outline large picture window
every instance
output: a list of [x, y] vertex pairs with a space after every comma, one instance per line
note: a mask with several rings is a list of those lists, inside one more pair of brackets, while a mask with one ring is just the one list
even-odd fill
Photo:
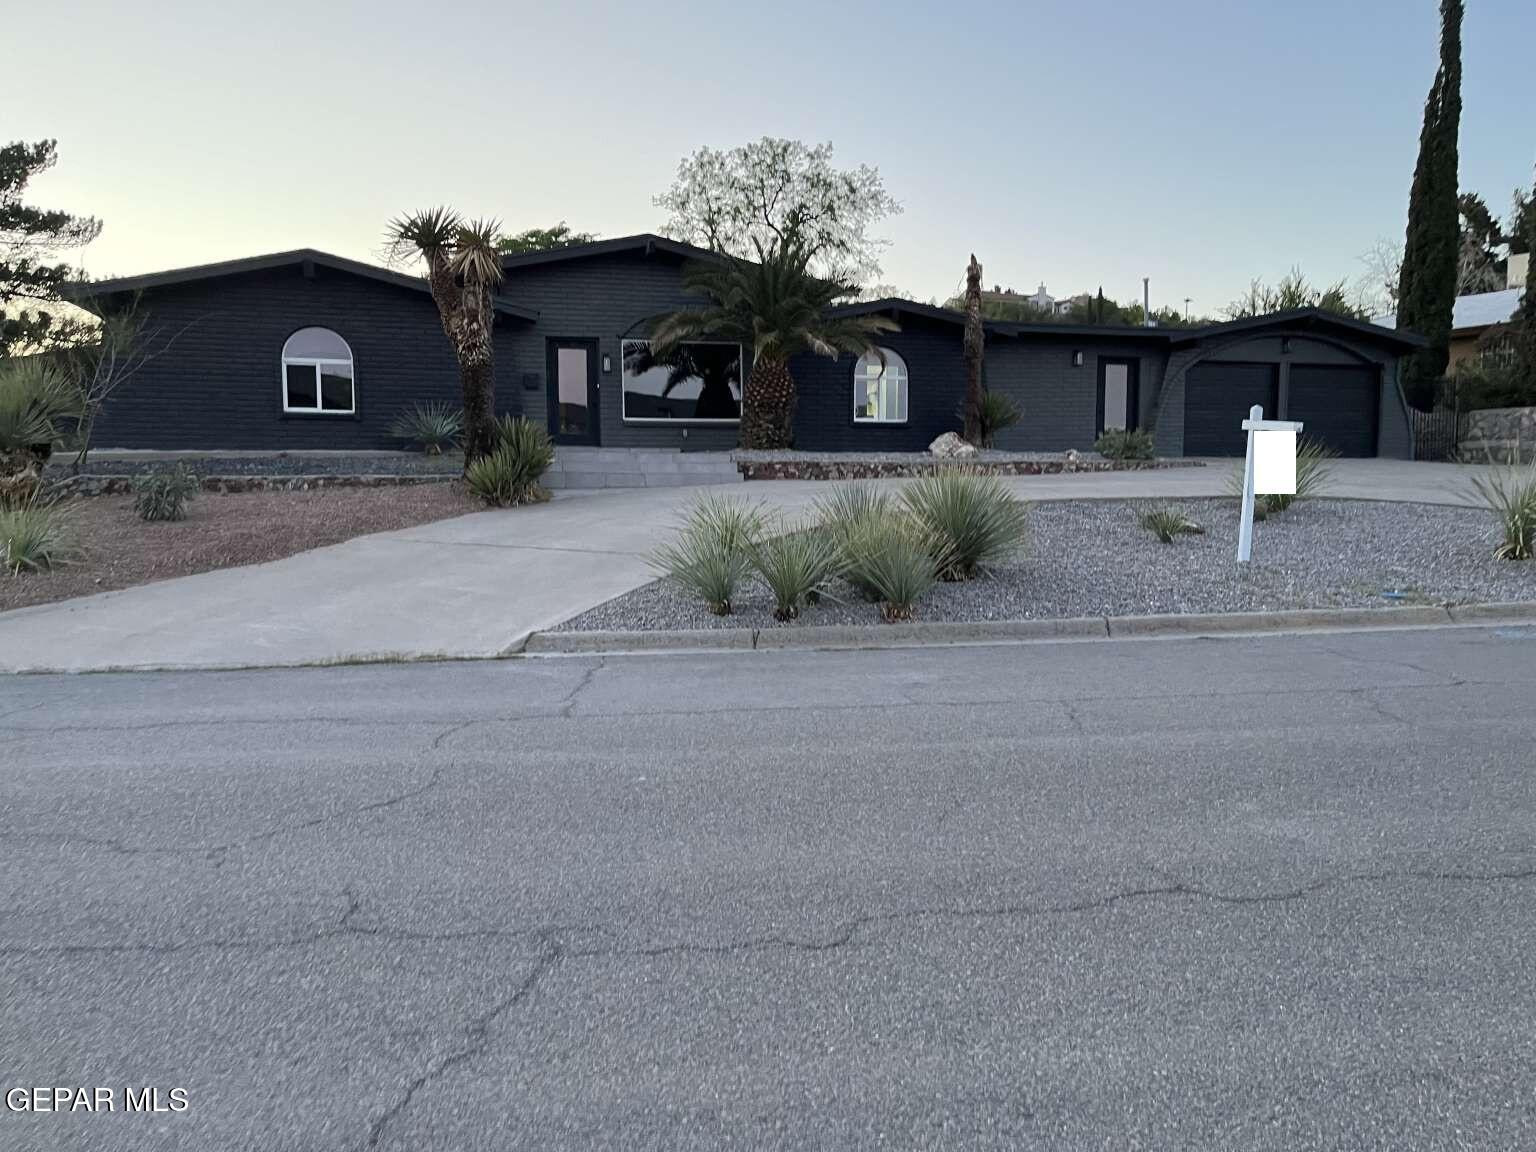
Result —
[[868, 354], [857, 360], [854, 375], [854, 418], [856, 422], [887, 423], [904, 423], [907, 419], [907, 401], [908, 381], [907, 368], [901, 356], [889, 348], [881, 348], [880, 355]]
[[285, 412], [305, 413], [348, 414], [356, 411], [352, 354], [345, 340], [334, 331], [319, 327], [309, 327], [294, 332], [283, 345], [282, 356], [283, 406]]
[[648, 340], [624, 340], [622, 346], [622, 414], [625, 421], [734, 423], [740, 420], [742, 387], [742, 351], [739, 344], [686, 342], [664, 357], [656, 357]]

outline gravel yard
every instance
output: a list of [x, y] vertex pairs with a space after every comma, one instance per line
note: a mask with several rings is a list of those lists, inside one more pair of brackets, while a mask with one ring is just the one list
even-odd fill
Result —
[[203, 571], [269, 561], [373, 532], [387, 531], [484, 509], [457, 484], [444, 483], [377, 489], [339, 489], [201, 496], [190, 501], [185, 521], [146, 524], [135, 515], [132, 497], [105, 496], [75, 499], [66, 503], [72, 534], [83, 554], [77, 561], [53, 571], [12, 576], [0, 569], [0, 611], [101, 592]]
[[[1333, 500], [1306, 501], [1255, 527], [1254, 561], [1245, 572], [1235, 563], [1238, 514], [1236, 500], [1187, 500], [1176, 504], [1207, 531], [1164, 545], [1137, 523], [1141, 514], [1165, 501], [1039, 503], [1032, 509], [1030, 542], [1023, 558], [976, 582], [938, 585], [916, 606], [916, 620], [959, 621], [1476, 602], [1536, 599], [1536, 563], [1495, 561], [1491, 518], [1484, 511], [1432, 505]], [[662, 580], [594, 608], [560, 627], [575, 630], [634, 630], [735, 627], [793, 627], [797, 624], [878, 623], [878, 609], [841, 584], [790, 625], [776, 623], [767, 591], [755, 585], [737, 594], [733, 616], [718, 618]]]

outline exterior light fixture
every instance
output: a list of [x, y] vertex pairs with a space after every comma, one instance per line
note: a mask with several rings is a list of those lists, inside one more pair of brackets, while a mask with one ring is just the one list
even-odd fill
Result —
[[1075, 367], [1082, 367], [1084, 362], [1083, 352], [1074, 350], [1072, 354], [1072, 365]]
[[610, 354], [604, 353], [601, 358], [601, 369], [604, 374], [609, 374], [612, 370], [612, 362]]

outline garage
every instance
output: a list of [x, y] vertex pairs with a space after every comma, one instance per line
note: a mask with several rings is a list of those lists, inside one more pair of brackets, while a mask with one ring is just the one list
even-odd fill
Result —
[[1184, 454], [1191, 456], [1242, 456], [1246, 450], [1246, 435], [1240, 426], [1253, 405], [1261, 406], [1266, 417], [1273, 418], [1278, 414], [1278, 364], [1206, 361], [1189, 368], [1185, 380], [1185, 409]]
[[1294, 364], [1289, 369], [1288, 410], [1285, 418], [1304, 422], [1303, 437], [1319, 441], [1344, 457], [1371, 457], [1376, 456], [1379, 396], [1378, 369], [1370, 365], [1312, 365]]

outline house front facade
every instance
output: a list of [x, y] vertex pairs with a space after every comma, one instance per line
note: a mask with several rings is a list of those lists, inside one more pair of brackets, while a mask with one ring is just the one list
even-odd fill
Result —
[[[113, 396], [96, 429], [102, 448], [182, 450], [371, 450], [400, 447], [389, 429], [403, 409], [422, 402], [458, 403], [457, 366], [424, 280], [310, 250], [100, 282], [88, 287], [96, 307], [137, 299], [153, 336], [155, 356]], [[1254, 403], [1272, 417], [1296, 419], [1345, 456], [1408, 456], [1411, 441], [1397, 378], [1398, 357], [1422, 343], [1414, 336], [1309, 309], [1196, 329], [987, 322], [985, 385], [1013, 400], [1022, 420], [998, 436], [998, 448], [1027, 451], [1089, 450], [1104, 429], [1152, 428], [1162, 455], [1230, 455], [1243, 450], [1239, 422]], [[687, 344], [661, 362], [653, 355], [648, 335], [661, 316], [693, 303], [683, 286], [683, 266], [711, 254], [658, 236], [642, 235], [505, 258], [493, 332], [497, 410], [538, 421], [562, 444], [716, 450], [735, 447], [750, 349], [719, 341]], [[905, 300], [888, 299], [843, 307], [842, 312], [887, 315], [899, 328], [880, 337], [883, 358], [797, 356], [790, 365], [798, 386], [795, 447], [811, 451], [922, 451], [939, 434], [957, 429], [964, 390], [961, 313]]]

